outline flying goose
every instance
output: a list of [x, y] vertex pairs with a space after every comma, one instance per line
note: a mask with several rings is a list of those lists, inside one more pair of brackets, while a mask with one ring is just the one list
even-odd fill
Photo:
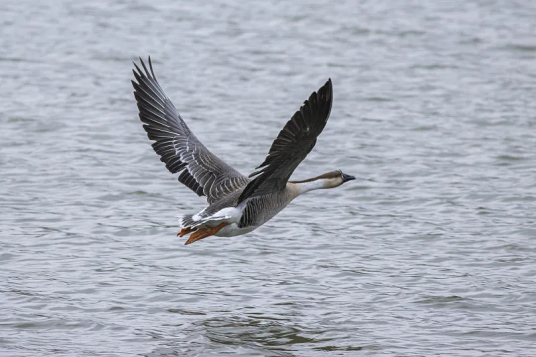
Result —
[[189, 244], [210, 236], [230, 237], [249, 233], [267, 222], [283, 209], [296, 197], [311, 190], [333, 188], [356, 178], [337, 170], [304, 181], [289, 181], [290, 176], [315, 145], [317, 138], [325, 127], [331, 111], [333, 94], [331, 78], [317, 92], [313, 92], [300, 108], [286, 124], [273, 143], [265, 160], [253, 173], [246, 177], [220, 159], [206, 148], [190, 130], [157, 81], [149, 58], [150, 73], [140, 57], [143, 72], [134, 62], [133, 74], [136, 80], [132, 82], [140, 118], [149, 139], [154, 141], [152, 147], [171, 173], [180, 173], [178, 180], [198, 195], [207, 197], [208, 206], [197, 214], [180, 216], [179, 221], [181, 230], [177, 235], [191, 234], [185, 244]]

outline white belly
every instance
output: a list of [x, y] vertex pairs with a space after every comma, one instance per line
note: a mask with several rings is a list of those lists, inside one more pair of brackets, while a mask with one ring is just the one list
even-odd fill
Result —
[[258, 228], [258, 226], [250, 226], [242, 228], [239, 228], [237, 224], [233, 223], [229, 225], [224, 227], [218, 231], [215, 235], [215, 236], [224, 237], [229, 237], [241, 235], [246, 234]]

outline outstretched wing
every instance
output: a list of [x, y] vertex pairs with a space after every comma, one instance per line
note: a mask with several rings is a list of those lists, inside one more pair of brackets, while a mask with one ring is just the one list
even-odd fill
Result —
[[247, 199], [262, 196], [283, 189], [294, 171], [316, 144], [316, 140], [324, 128], [329, 117], [333, 99], [331, 78], [317, 92], [313, 92], [303, 105], [286, 124], [273, 143], [266, 159], [249, 177], [255, 177], [246, 187], [239, 198], [238, 203], [242, 202]]
[[156, 141], [151, 145], [171, 173], [181, 172], [178, 180], [200, 196], [206, 196], [209, 204], [217, 201], [232, 192], [248, 184], [250, 180], [210, 152], [196, 137], [189, 129], [170, 100], [160, 86], [154, 74], [151, 61], [149, 56], [150, 73], [140, 57], [144, 72], [134, 63], [137, 71], [133, 70], [136, 81], [131, 81], [135, 89], [134, 93], [139, 111], [139, 115], [149, 139]]

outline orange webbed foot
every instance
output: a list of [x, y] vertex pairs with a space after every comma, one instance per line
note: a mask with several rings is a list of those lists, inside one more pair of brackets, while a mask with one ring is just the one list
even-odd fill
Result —
[[186, 228], [181, 229], [181, 231], [176, 235], [181, 237], [183, 236], [197, 230], [197, 228], [186, 227]]
[[224, 222], [217, 225], [219, 226], [213, 227], [208, 227], [198, 230], [192, 234], [191, 234], [189, 238], [185, 243], [185, 245], [191, 244], [192, 243], [198, 240], [211, 236], [215, 234], [221, 229], [226, 226], [230, 224], [225, 222]]

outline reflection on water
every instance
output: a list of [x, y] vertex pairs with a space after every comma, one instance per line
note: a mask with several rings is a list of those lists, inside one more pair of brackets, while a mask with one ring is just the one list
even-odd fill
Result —
[[[57, 0], [44, 3], [2, 2], [0, 130], [0, 277], [4, 283], [0, 289], [0, 354], [8, 356], [175, 356], [353, 356], [357, 355], [418, 356], [532, 355], [535, 342], [535, 166], [535, 11], [528, 3], [454, 2], [439, 4], [343, 1], [328, 3], [282, 2], [253, 4], [228, 1], [214, 5], [172, 1], [150, 2], [78, 3]], [[176, 214], [199, 211], [205, 204], [168, 173], [153, 152], [138, 119], [130, 82], [132, 61], [151, 54], [157, 77], [199, 139], [245, 175], [261, 163], [278, 131], [310, 93], [331, 77], [334, 85], [334, 105], [331, 117], [315, 148], [293, 176], [299, 180], [338, 168], [358, 178], [337, 190], [315, 192], [302, 196], [273, 220], [245, 237], [207, 239], [187, 247], [177, 237]]]

